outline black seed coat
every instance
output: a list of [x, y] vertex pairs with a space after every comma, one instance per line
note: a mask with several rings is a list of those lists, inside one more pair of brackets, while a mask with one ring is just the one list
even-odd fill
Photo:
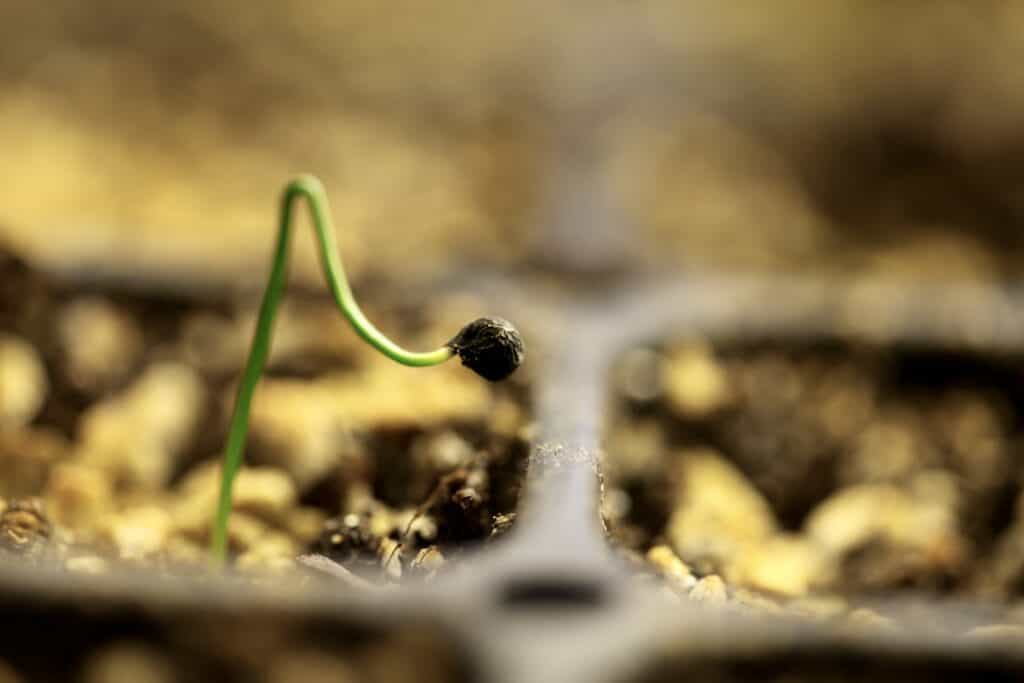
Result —
[[500, 381], [515, 371], [522, 362], [524, 355], [524, 346], [520, 334], [510, 322], [500, 318], [480, 318], [468, 324], [447, 344], [461, 359], [463, 365], [471, 369], [489, 381]]

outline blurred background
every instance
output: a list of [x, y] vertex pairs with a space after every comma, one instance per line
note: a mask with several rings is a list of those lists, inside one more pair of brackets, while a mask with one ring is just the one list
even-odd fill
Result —
[[[55, 0], [45, 3], [3, 3], [4, 48], [0, 61], [0, 142], [7, 170], [0, 192], [0, 239], [49, 268], [128, 274], [208, 286], [262, 279], [273, 237], [278, 192], [288, 177], [303, 170], [321, 175], [330, 193], [346, 263], [357, 276], [434, 277], [457, 265], [504, 269], [540, 264], [596, 270], [621, 267], [854, 272], [921, 278], [1010, 279], [1024, 266], [1020, 225], [1024, 210], [1024, 40], [1024, 3], [1012, 0], [863, 2], [715, 2], [477, 3], [373, 2], [256, 4], [234, 0], [140, 4], [123, 0]], [[295, 260], [299, 278], [316, 275], [311, 240], [303, 233]]]

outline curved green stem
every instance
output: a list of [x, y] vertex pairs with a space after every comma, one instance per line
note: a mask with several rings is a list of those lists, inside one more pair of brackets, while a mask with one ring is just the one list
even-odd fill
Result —
[[288, 184], [283, 194], [280, 212], [280, 224], [271, 273], [264, 294], [250, 351], [238, 389], [223, 459], [220, 494], [212, 534], [210, 552], [214, 563], [222, 564], [226, 556], [228, 523], [232, 507], [232, 493], [234, 481], [241, 466], [247, 435], [252, 396], [264, 369], [269, 354], [273, 323], [285, 288], [293, 211], [297, 198], [305, 198], [311, 210], [323, 272], [338, 308], [362, 338], [389, 358], [408, 366], [431, 366], [445, 362], [454, 355], [448, 345], [429, 352], [418, 353], [406, 350], [391, 341], [366, 318], [354, 299], [336, 248], [327, 199], [322, 184], [314, 177], [304, 174]]

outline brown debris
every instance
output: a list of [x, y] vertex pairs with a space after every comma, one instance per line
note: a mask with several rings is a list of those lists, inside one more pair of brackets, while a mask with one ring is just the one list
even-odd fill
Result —
[[319, 540], [317, 550], [326, 557], [358, 574], [375, 573], [367, 570], [378, 570], [385, 559], [381, 554], [382, 538], [369, 530], [367, 518], [354, 514], [350, 514], [341, 518], [330, 519], [325, 524]]
[[491, 521], [491, 529], [490, 538], [493, 539], [501, 537], [511, 530], [515, 521], [516, 513], [511, 513], [495, 515]]
[[9, 553], [26, 557], [38, 557], [49, 543], [52, 532], [52, 525], [44, 513], [42, 501], [37, 498], [24, 498], [10, 501], [0, 515], [0, 549]]

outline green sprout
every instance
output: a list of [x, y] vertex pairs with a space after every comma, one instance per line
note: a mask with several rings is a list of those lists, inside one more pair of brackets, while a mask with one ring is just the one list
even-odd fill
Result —
[[222, 565], [226, 558], [228, 524], [232, 508], [232, 492], [235, 479], [241, 466], [247, 437], [251, 402], [255, 388], [264, 370], [269, 353], [274, 320], [285, 288], [293, 211], [297, 199], [305, 197], [310, 207], [323, 271], [336, 305], [358, 334], [368, 343], [386, 356], [404, 365], [422, 367], [438, 365], [457, 355], [463, 364], [490, 381], [498, 381], [510, 375], [522, 362], [524, 349], [521, 337], [512, 324], [500, 318], [480, 318], [468, 324], [446, 344], [432, 351], [424, 352], [409, 351], [392, 342], [368, 320], [355, 301], [336, 248], [327, 197], [322, 184], [313, 176], [303, 175], [288, 183], [282, 196], [278, 237], [269, 278], [263, 297], [249, 354], [238, 389], [223, 457], [220, 492], [210, 546], [211, 557], [215, 564]]

